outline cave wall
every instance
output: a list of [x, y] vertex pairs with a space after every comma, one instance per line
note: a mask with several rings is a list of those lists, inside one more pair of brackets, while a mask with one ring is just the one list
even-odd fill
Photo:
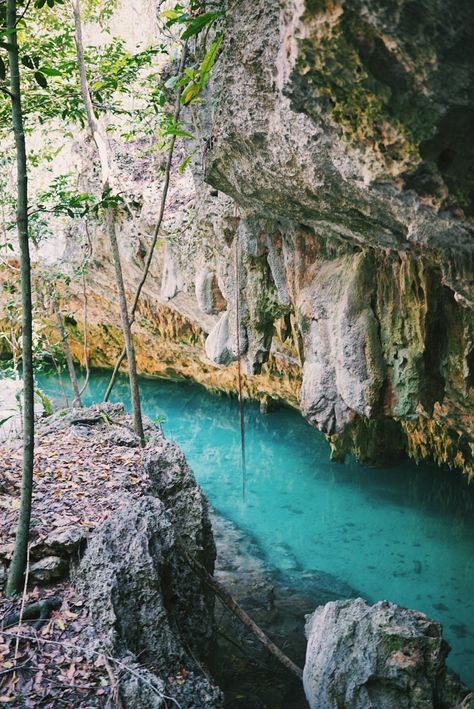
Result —
[[302, 366], [300, 408], [309, 421], [331, 437], [335, 458], [354, 448], [360, 458], [368, 460], [393, 448], [408, 448], [413, 457], [434, 457], [438, 462], [460, 465], [472, 473], [474, 246], [474, 174], [472, 148], [474, 133], [474, 8], [470, 2], [346, 1], [303, 0], [246, 1], [228, 7], [224, 48], [212, 85], [212, 111], [202, 118], [204, 144], [203, 179], [213, 190], [202, 189], [201, 200], [234, 220], [233, 235], [214, 228], [215, 247], [207, 272], [214, 272], [229, 305], [207, 340], [208, 357], [223, 365], [235, 356], [235, 295], [241, 293], [241, 348], [249, 374], [259, 373], [275, 341], [290, 339]]

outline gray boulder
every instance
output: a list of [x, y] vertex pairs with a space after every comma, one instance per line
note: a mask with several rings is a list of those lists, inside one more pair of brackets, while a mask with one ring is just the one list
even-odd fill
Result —
[[62, 579], [67, 576], [68, 570], [68, 562], [64, 559], [53, 555], [41, 559], [30, 566], [29, 573], [29, 580], [35, 583], [46, 584]]
[[[216, 551], [210, 519], [208, 502], [197, 484], [193, 473], [183, 453], [175, 443], [160, 438], [144, 460], [143, 465], [151, 483], [151, 493], [162, 502], [175, 534], [180, 536], [190, 553], [213, 575]], [[173, 610], [175, 623], [184, 637], [187, 645], [201, 657], [205, 657], [211, 652], [214, 641], [214, 596], [204, 584], [198, 580], [173, 547], [171, 570], [171, 580], [173, 599]]]
[[[75, 583], [90, 611], [90, 625], [83, 631], [82, 643], [92, 652], [104, 652], [117, 658], [128, 668], [121, 683], [121, 698], [124, 709], [158, 709], [178, 702], [183, 709], [216, 708], [222, 706], [222, 693], [202, 675], [202, 665], [211, 651], [214, 640], [214, 599], [182, 558], [176, 547], [178, 537], [184, 541], [189, 551], [212, 573], [214, 567], [215, 549], [206, 501], [182, 453], [175, 444], [158, 438], [142, 462], [149, 479], [149, 489], [140, 497], [124, 490], [119, 493], [115, 511], [93, 534], [77, 571]], [[152, 674], [144, 666], [153, 668]]]
[[303, 678], [305, 693], [311, 709], [434, 709], [442, 707], [460, 708], [470, 691], [453, 675], [446, 670], [445, 662], [450, 648], [442, 637], [442, 626], [419, 612], [406, 609], [384, 600], [370, 607], [362, 598], [354, 600], [331, 602], [317, 609], [311, 616], [307, 616], [306, 632], [308, 643]]

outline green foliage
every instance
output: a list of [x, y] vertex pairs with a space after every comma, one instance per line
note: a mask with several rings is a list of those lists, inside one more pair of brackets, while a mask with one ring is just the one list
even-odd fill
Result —
[[51, 399], [39, 388], [35, 386], [35, 392], [39, 398], [43, 406], [45, 415], [48, 416], [52, 415], [54, 411], [53, 405]]
[[2, 419], [0, 419], [0, 427], [2, 426], [15, 416], [15, 414], [12, 414]]
[[[22, 22], [23, 26], [20, 34], [22, 50], [22, 86], [26, 131], [36, 130], [38, 123], [43, 124], [58, 118], [71, 125], [79, 123], [83, 128], [86, 122], [85, 111], [81, 95], [73, 28], [69, 17], [64, 11], [55, 13], [50, 12], [40, 21], [32, 17], [28, 23]], [[153, 87], [151, 70], [157, 56], [167, 51], [163, 44], [132, 53], [128, 52], [122, 39], [115, 38], [103, 46], [85, 47], [85, 57], [94, 108], [98, 114], [105, 113], [116, 115], [135, 113], [124, 106], [124, 97], [133, 94], [136, 85], [148, 81], [150, 92]], [[8, 126], [8, 96], [0, 97], [0, 117], [2, 126]], [[0, 66], [0, 80], [6, 77], [6, 68], [4, 61]], [[0, 48], [7, 43], [1, 41]]]
[[187, 69], [184, 77], [179, 84], [184, 86], [182, 97], [182, 103], [187, 104], [194, 102], [199, 95], [204, 89], [210, 76], [213, 67], [216, 61], [223, 39], [223, 34], [218, 34], [212, 43], [210, 48], [206, 53], [200, 65], [195, 70]]
[[108, 32], [109, 30], [107, 23], [113, 15], [117, 7], [118, 1], [116, 0], [90, 0], [86, 0], [83, 4], [83, 10], [84, 20], [89, 23], [95, 23], [100, 26], [102, 30]]
[[36, 0], [35, 5], [36, 8], [39, 9], [43, 8], [46, 4], [49, 8], [54, 8], [55, 4], [58, 5], [62, 5], [64, 4], [64, 0]]
[[[167, 148], [172, 137], [194, 139], [186, 124], [173, 119], [171, 108], [177, 91], [182, 90], [182, 104], [199, 102], [222, 45], [222, 33], [214, 34], [224, 15], [219, 3], [191, 0], [185, 5], [178, 4], [161, 15], [174, 40], [130, 52], [121, 38], [109, 38], [100, 46], [85, 47], [85, 59], [93, 106], [97, 115], [107, 115], [107, 130], [113, 141], [114, 135], [143, 146], [143, 154], [152, 156], [152, 167], [155, 153]], [[119, 188], [99, 194], [91, 194], [78, 188], [78, 174], [56, 174], [56, 157], [75, 137], [77, 126], [86, 127], [86, 117], [81, 91], [74, 37], [74, 28], [69, 6], [62, 0], [37, 0], [20, 6], [18, 27], [21, 67], [22, 97], [26, 132], [40, 137], [28, 154], [29, 171], [41, 170], [41, 190], [34, 192], [35, 179], [31, 179], [29, 222], [31, 239], [37, 244], [50, 237], [65, 220], [102, 221], [104, 211], [110, 208], [117, 210], [125, 204]], [[15, 168], [13, 143], [10, 125], [10, 97], [8, 93], [8, 63], [6, 52], [10, 47], [8, 32], [0, 26], [0, 211], [3, 233], [0, 243], [0, 256], [14, 249], [9, 236], [15, 226], [15, 208], [13, 193]], [[192, 39], [194, 66], [187, 68], [182, 76], [174, 75], [163, 84], [160, 75], [167, 57], [176, 59], [177, 48]], [[87, 21], [98, 22], [107, 38], [107, 23], [116, 6], [116, 0], [83, 0]], [[19, 292], [14, 288], [6, 297], [5, 318], [11, 329], [18, 328], [20, 312]], [[42, 332], [36, 332], [36, 357], [38, 362], [47, 347]], [[179, 172], [184, 173], [197, 149], [180, 161]], [[51, 173], [50, 185], [45, 188], [44, 174]], [[66, 283], [60, 273], [55, 273], [53, 278]], [[72, 277], [83, 274], [80, 268]], [[58, 350], [55, 357], [63, 357]], [[213, 37], [209, 47], [208, 36]]]
[[[166, 25], [169, 29], [175, 25], [185, 25], [180, 35], [182, 42], [198, 36], [205, 29], [204, 45], [208, 34], [212, 27], [225, 16], [221, 9], [206, 11], [204, 2], [191, 2], [190, 10], [186, 10], [184, 6], [179, 3], [172, 9], [165, 10], [160, 16], [166, 20]], [[222, 33], [218, 33], [215, 37], [210, 48], [206, 51], [203, 59], [197, 66], [186, 68], [184, 78], [173, 77], [167, 84], [172, 89], [176, 84], [184, 88], [182, 96], [182, 103], [186, 105], [195, 101], [204, 89], [217, 58], [223, 39]]]

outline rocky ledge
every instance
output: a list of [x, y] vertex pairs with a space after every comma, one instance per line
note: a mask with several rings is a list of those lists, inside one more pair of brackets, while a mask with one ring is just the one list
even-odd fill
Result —
[[[142, 450], [120, 405], [110, 405], [57, 413], [38, 427], [36, 485], [33, 503], [33, 540], [31, 546], [30, 580], [42, 584], [29, 592], [27, 601], [34, 601], [39, 608], [33, 624], [42, 630], [36, 653], [21, 651], [27, 658], [18, 671], [19, 679], [7, 687], [5, 696], [26, 696], [26, 706], [36, 706], [40, 700], [67, 701], [68, 706], [104, 706], [118, 691], [123, 709], [158, 709], [172, 704], [190, 708], [222, 707], [222, 692], [210, 682], [204, 668], [215, 641], [214, 598], [178, 554], [177, 537], [211, 574], [214, 568], [215, 547], [205, 499], [181, 451], [149, 423], [147, 427], [147, 446]], [[8, 565], [17, 513], [18, 449], [14, 443], [1, 451], [6, 471], [1, 502], [9, 510], [2, 520], [0, 557]], [[4, 598], [3, 659], [11, 668], [19, 617]], [[38, 642], [35, 633], [21, 624], [22, 648], [33, 646]], [[48, 682], [54, 682], [60, 690], [51, 693]], [[57, 660], [52, 669], [48, 654]], [[76, 673], [83, 681], [73, 681]]]

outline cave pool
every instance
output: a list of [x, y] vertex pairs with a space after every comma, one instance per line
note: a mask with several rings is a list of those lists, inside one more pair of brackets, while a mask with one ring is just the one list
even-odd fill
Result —
[[[218, 512], [253, 537], [268, 562], [297, 581], [313, 570], [326, 572], [350, 586], [370, 601], [385, 599], [422, 611], [443, 623], [445, 637], [453, 647], [447, 662], [472, 689], [474, 685], [474, 485], [469, 486], [462, 474], [408, 462], [387, 467], [364, 467], [351, 460], [342, 465], [329, 462], [329, 446], [322, 434], [308, 425], [298, 412], [283, 408], [264, 416], [254, 402], [245, 404], [247, 473], [245, 501], [242, 496], [242, 484], [238, 401], [230, 397], [213, 395], [197, 385], [141, 378], [143, 412], [153, 419], [164, 416], [164, 433], [181, 446], [204, 492]], [[87, 405], [101, 400], [109, 377], [107, 372], [95, 371], [83, 398]], [[53, 373], [37, 374], [38, 384], [55, 402], [61, 403], [57, 376]], [[112, 400], [130, 404], [128, 380], [121, 376], [115, 387]]]

